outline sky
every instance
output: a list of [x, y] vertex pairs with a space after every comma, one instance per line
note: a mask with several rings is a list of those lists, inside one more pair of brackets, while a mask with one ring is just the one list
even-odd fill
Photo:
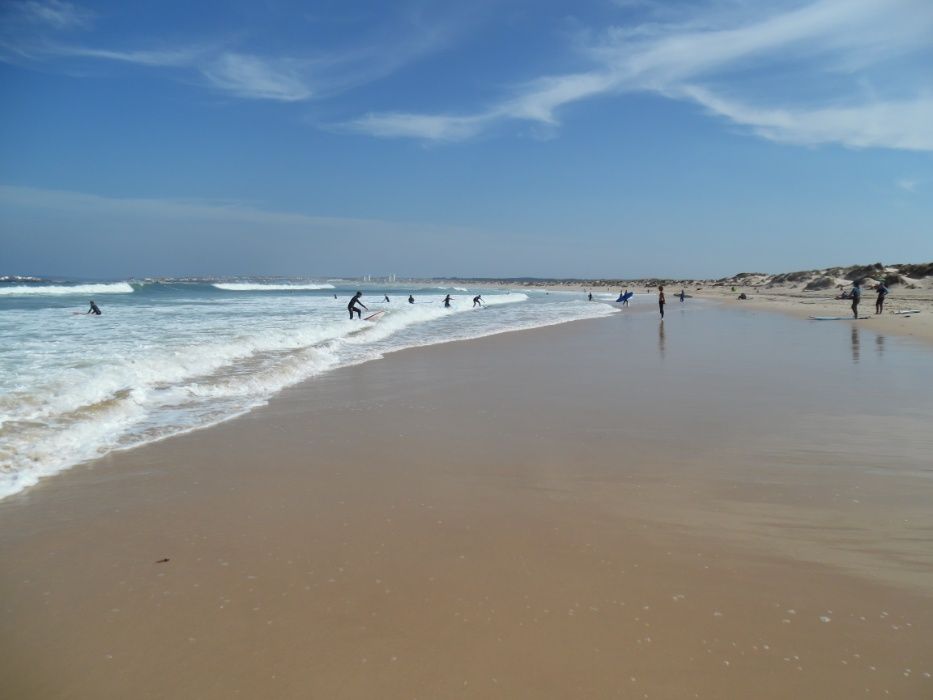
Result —
[[196, 275], [408, 276], [719, 277], [743, 271], [776, 272], [860, 263], [933, 261], [933, 3], [929, 0], [574, 0], [477, 0], [457, 2], [331, 0], [230, 2], [3, 0], [0, 17], [0, 273], [101, 278]]

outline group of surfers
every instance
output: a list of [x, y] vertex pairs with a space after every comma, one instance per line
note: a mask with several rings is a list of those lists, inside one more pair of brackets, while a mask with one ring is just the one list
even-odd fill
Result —
[[[363, 295], [362, 291], [357, 291], [351, 299], [347, 306], [350, 320], [354, 320], [354, 312], [359, 320], [361, 317], [361, 309], [370, 310], [362, 303], [361, 298]], [[481, 293], [473, 297], [473, 308], [485, 306]], [[453, 297], [448, 293], [443, 300], [444, 308], [451, 308], [451, 304]], [[416, 304], [414, 297], [411, 293], [408, 298], [408, 304]], [[387, 294], [384, 294], [384, 303], [392, 303]], [[337, 296], [335, 293], [334, 297], [336, 300]]]

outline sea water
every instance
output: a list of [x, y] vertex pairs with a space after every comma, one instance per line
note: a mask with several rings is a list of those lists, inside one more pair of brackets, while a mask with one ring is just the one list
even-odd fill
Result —
[[[0, 282], [0, 499], [73, 465], [106, 454], [227, 420], [262, 405], [283, 388], [335, 368], [378, 359], [388, 352], [607, 315], [617, 311], [609, 304], [588, 302], [582, 293], [405, 286], [378, 286], [332, 281], [238, 279], [223, 281], [180, 280], [59, 283]], [[348, 319], [347, 302], [358, 288], [370, 312], [387, 312], [374, 322]], [[93, 298], [104, 313], [100, 316], [84, 314]], [[481, 293], [486, 306], [474, 308], [471, 297]], [[441, 302], [448, 293], [454, 297], [449, 310]], [[599, 294], [598, 301], [614, 300], [615, 295]], [[409, 292], [417, 303], [407, 303]]]

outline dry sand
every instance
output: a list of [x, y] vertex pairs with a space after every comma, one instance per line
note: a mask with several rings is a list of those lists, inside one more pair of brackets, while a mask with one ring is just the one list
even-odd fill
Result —
[[[600, 320], [398, 353], [376, 362], [340, 370], [285, 392], [267, 407], [224, 425], [100, 459], [0, 503], [0, 696], [10, 698], [571, 698], [772, 698], [933, 697], [933, 490], [928, 463], [930, 405], [914, 405], [903, 415], [803, 419], [776, 388], [769, 403], [728, 373], [712, 377], [692, 356], [676, 318], [665, 329], [638, 312]], [[886, 470], [871, 470], [873, 450], [892, 452], [884, 439], [896, 445]], [[889, 339], [884, 363], [901, 349]], [[888, 439], [870, 430], [886, 420]]]

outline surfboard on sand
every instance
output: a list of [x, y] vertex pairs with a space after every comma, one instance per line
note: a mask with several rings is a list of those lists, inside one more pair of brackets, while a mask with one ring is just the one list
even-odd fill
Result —
[[364, 320], [369, 321], [373, 321], [373, 322], [377, 321], [381, 318], [386, 314], [386, 310], [380, 310], [364, 318]]
[[[808, 318], [811, 320], [825, 321], [836, 320], [857, 320], [850, 316], [809, 316]], [[867, 316], [859, 317], [858, 316], [858, 320], [865, 320], [871, 317]]]
[[910, 309], [906, 310], [902, 310], [894, 311], [891, 313], [898, 315], [913, 314], [920, 313], [920, 309]]

